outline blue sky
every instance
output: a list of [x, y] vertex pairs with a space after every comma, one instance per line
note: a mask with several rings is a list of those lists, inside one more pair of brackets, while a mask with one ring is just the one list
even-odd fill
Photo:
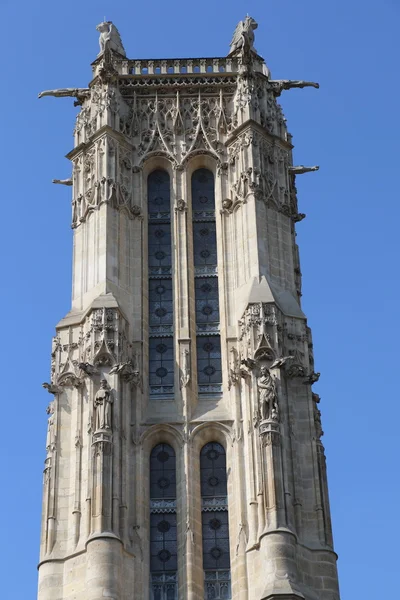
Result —
[[64, 1], [3, 0], [1, 37], [2, 75], [1, 213], [3, 225], [0, 241], [2, 262], [2, 354], [3, 372], [1, 452], [3, 459], [3, 491], [0, 495], [0, 512], [3, 516], [3, 542], [0, 553], [2, 596], [5, 600], [25, 600], [36, 597], [43, 461], [45, 457], [46, 407], [50, 397], [40, 386], [49, 376], [51, 339], [56, 322], [69, 310], [71, 271], [70, 189], [52, 186], [51, 179], [70, 176], [70, 163], [63, 157], [72, 147], [72, 133], [76, 111], [71, 99], [36, 99], [40, 90], [61, 87], [85, 87], [91, 76], [90, 63], [98, 53], [98, 36], [94, 26], [106, 16], [117, 24], [129, 57], [225, 56], [236, 22], [248, 12], [259, 22], [255, 45], [276, 78], [318, 80], [322, 88], [286, 91], [281, 100], [294, 141], [296, 163], [321, 165], [320, 172], [298, 177], [299, 210], [308, 216], [297, 227], [303, 274], [303, 306], [313, 330], [316, 366], [322, 377], [314, 389], [320, 394], [327, 459], [335, 543], [338, 554], [342, 600], [392, 598], [398, 586], [399, 480], [398, 425], [399, 421], [398, 362], [399, 318], [395, 300], [399, 292], [398, 245], [399, 211], [398, 154], [400, 77], [398, 32], [400, 7], [398, 0], [338, 0], [331, 2], [312, 0], [249, 1], [151, 2], [84, 0], [77, 4]]

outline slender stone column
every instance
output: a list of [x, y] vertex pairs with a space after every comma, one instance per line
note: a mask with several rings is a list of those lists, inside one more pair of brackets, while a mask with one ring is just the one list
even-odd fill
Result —
[[274, 420], [267, 420], [260, 423], [259, 429], [261, 442], [263, 450], [263, 458], [266, 488], [266, 500], [267, 518], [266, 531], [286, 526], [285, 502], [283, 480], [281, 446], [281, 436], [278, 422]]

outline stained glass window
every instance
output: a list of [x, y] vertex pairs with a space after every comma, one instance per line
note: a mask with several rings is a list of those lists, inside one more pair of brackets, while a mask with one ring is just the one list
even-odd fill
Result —
[[197, 370], [199, 393], [207, 395], [222, 392], [221, 349], [219, 331], [219, 324], [220, 320], [219, 307], [217, 265], [217, 252], [215, 210], [214, 176], [209, 170], [201, 168], [194, 172], [192, 176], [193, 249], [194, 255], [195, 283], [196, 331], [197, 362]]
[[161, 443], [154, 447], [150, 456], [150, 580], [151, 600], [177, 600], [177, 530], [176, 507], [176, 465], [175, 452], [171, 446]]
[[172, 259], [170, 197], [170, 179], [168, 173], [162, 170], [156, 170], [149, 175], [148, 182], [148, 261], [149, 283], [149, 372], [150, 396], [169, 396], [173, 394], [174, 386], [173, 312]]
[[229, 531], [228, 520], [227, 489], [226, 455], [223, 446], [215, 442], [207, 443], [202, 449], [200, 456], [200, 471], [202, 506], [202, 532], [203, 554], [204, 584], [204, 600], [231, 600]]

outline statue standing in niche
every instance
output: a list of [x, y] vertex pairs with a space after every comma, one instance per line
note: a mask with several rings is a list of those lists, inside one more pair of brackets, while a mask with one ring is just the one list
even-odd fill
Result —
[[110, 389], [106, 380], [102, 379], [100, 383], [100, 388], [96, 394], [94, 401], [95, 415], [95, 430], [111, 430], [111, 417], [113, 400]]
[[275, 382], [269, 370], [266, 366], [261, 366], [260, 375], [257, 379], [257, 384], [259, 395], [259, 413], [262, 420], [267, 420], [273, 418], [276, 420], [278, 417], [278, 413], [277, 396]]

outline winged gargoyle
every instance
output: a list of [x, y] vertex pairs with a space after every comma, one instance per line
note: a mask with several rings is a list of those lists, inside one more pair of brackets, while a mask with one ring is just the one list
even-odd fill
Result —
[[258, 26], [257, 22], [251, 17], [247, 15], [244, 21], [240, 21], [236, 27], [230, 46], [229, 56], [239, 50], [245, 52], [252, 51], [256, 53], [254, 46], [254, 31]]

